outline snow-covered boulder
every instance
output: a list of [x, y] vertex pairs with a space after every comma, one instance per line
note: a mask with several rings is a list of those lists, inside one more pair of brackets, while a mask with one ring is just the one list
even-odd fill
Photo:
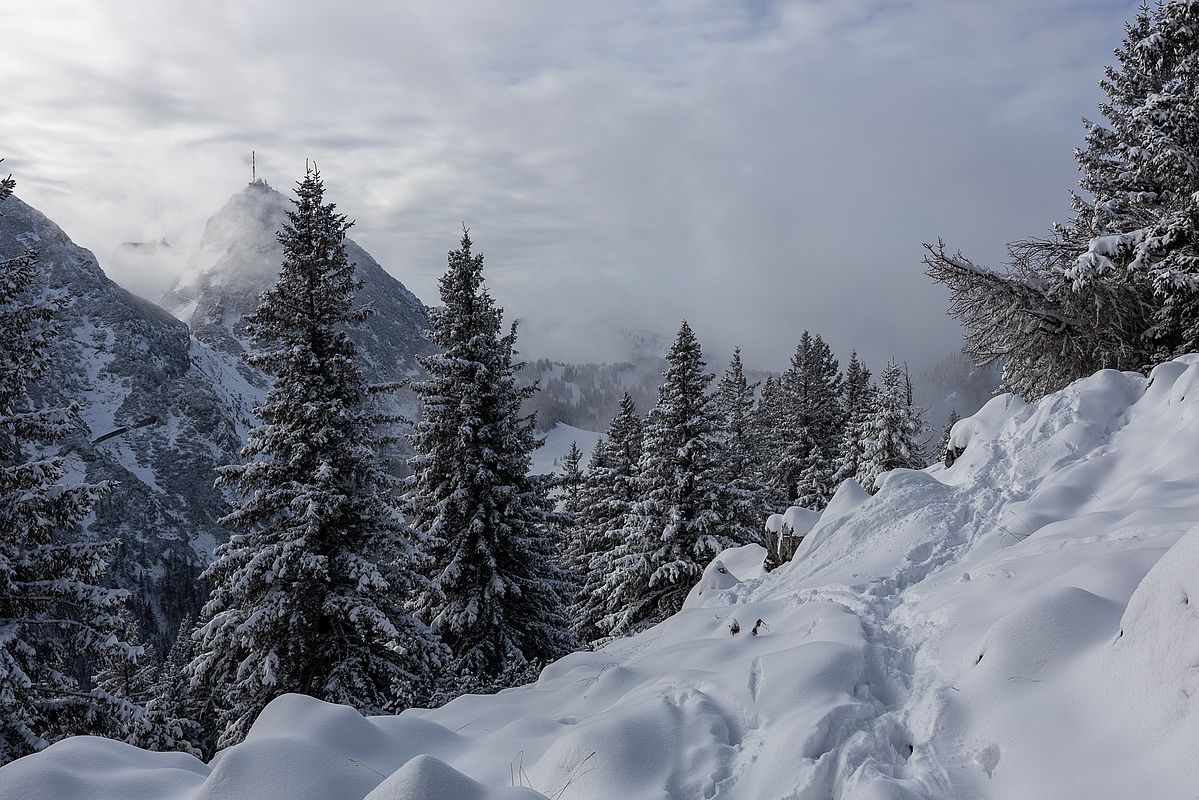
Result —
[[699, 582], [690, 591], [682, 608], [701, 607], [722, 591], [731, 588], [746, 579], [759, 577], [765, 574], [766, 549], [760, 545], [750, 544], [725, 550], [706, 567]]
[[766, 563], [769, 569], [790, 561], [804, 538], [821, 518], [821, 512], [798, 506], [791, 506], [782, 514], [772, 514], [768, 516], [765, 526], [765, 541], [768, 554]]
[[740, 583], [740, 579], [727, 568], [721, 559], [717, 558], [711, 562], [705, 570], [699, 582], [692, 588], [684, 602], [683, 608], [689, 608], [701, 605], [716, 594], [723, 590], [728, 589]]

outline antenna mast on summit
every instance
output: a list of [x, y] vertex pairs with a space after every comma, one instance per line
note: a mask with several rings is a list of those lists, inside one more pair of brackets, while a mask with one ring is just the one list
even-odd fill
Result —
[[252, 183], [256, 183], [256, 155], [254, 150], [252, 150]]

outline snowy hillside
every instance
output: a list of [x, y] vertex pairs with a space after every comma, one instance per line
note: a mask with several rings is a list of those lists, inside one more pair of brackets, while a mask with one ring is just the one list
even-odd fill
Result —
[[874, 498], [845, 483], [790, 564], [760, 578], [745, 550], [729, 554], [725, 574], [711, 574], [682, 612], [650, 630], [595, 652], [575, 653], [547, 667], [536, 684], [487, 697], [465, 696], [438, 710], [367, 719], [348, 709], [289, 694], [268, 707], [245, 742], [220, 753], [209, 766], [185, 755], [148, 753], [103, 739], [73, 738], [0, 769], [0, 794], [32, 800], [278, 800], [588, 799], [735, 798], [891, 798], [1193, 798], [1199, 781], [1199, 530], [1199, 356], [1158, 366], [1150, 378], [1105, 370], [1031, 406], [1007, 395], [955, 426], [953, 443], [965, 451], [951, 469], [892, 472]]
[[570, 426], [559, 422], [551, 431], [544, 435], [543, 445], [533, 453], [533, 462], [530, 473], [546, 475], [560, 472], [572, 443], [576, 443], [583, 455], [584, 465], [594, 449], [596, 443], [601, 437], [600, 433]]

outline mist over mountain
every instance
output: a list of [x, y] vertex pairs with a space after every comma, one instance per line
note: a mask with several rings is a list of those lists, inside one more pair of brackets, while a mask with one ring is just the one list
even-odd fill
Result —
[[117, 283], [131, 292], [145, 299], [156, 300], [176, 283], [187, 256], [187, 249], [169, 241], [167, 237], [163, 236], [157, 239], [142, 241], [127, 241], [116, 246], [106, 258], [101, 258], [107, 275]]
[[[190, 327], [196, 337], [222, 352], [240, 356], [252, 348], [242, 320], [258, 306], [258, 298], [278, 277], [283, 252], [276, 235], [285, 223], [290, 200], [263, 181], [254, 181], [232, 196], [226, 204], [210, 218], [199, 241], [187, 259], [184, 276], [162, 295], [159, 304]], [[363, 357], [367, 371], [378, 383], [410, 378], [420, 370], [416, 357], [433, 351], [426, 334], [428, 320], [425, 305], [360, 246], [347, 239], [347, 254], [362, 284], [359, 301], [372, 307], [375, 313], [358, 329], [350, 332]]]

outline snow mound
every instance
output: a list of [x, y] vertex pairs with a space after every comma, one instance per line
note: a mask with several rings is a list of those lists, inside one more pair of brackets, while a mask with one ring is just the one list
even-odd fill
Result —
[[[1047, 592], [1002, 617], [990, 628], [979, 647], [974, 674], [996, 679], [1039, 681], [1060, 663], [1083, 651], [1089, 645], [1108, 636], [1120, 613], [1118, 604], [1076, 587], [1065, 587]], [[985, 680], [973, 676], [971, 680]]]
[[209, 771], [207, 766], [191, 756], [180, 753], [150, 753], [126, 744], [96, 737], [82, 736], [61, 741], [52, 745], [37, 756], [20, 759], [5, 766], [0, 774], [0, 797], [27, 800], [93, 800], [97, 798], [127, 798], [131, 800], [153, 800], [170, 797], [191, 797], [204, 783]]
[[534, 684], [488, 696], [464, 696], [440, 708], [372, 718], [300, 696], [280, 697], [265, 710], [245, 742], [220, 753], [209, 766], [184, 756], [147, 753], [98, 739], [71, 739], [0, 769], [0, 796], [60, 800], [242, 800], [441, 798], [608, 800], [823, 798], [934, 800], [1033, 798], [1194, 798], [1199, 779], [1199, 666], [1199, 356], [1162, 364], [1150, 376], [1102, 371], [1032, 405], [998, 397], [951, 432], [961, 454], [951, 467], [892, 471], [874, 497], [847, 481], [811, 526], [793, 561], [763, 575], [760, 547], [722, 552], [681, 612], [646, 632], [550, 663]]
[[367, 800], [535, 800], [544, 796], [525, 788], [490, 789], [464, 775], [433, 756], [419, 755], [412, 759], [386, 779], [367, 796]]
[[719, 558], [735, 576], [742, 580], [762, 577], [766, 574], [765, 563], [767, 552], [764, 546], [757, 544], [749, 544], [728, 549], [722, 552]]
[[[1142, 681], [1128, 684], [1142, 706], [1153, 706], [1162, 722], [1170, 726], [1186, 724], [1199, 735], [1199, 529], [1192, 529], [1171, 548], [1146, 575], [1133, 594], [1121, 619], [1113, 660], [1120, 674], [1128, 680]], [[1143, 682], [1147, 676], [1152, 676], [1152, 683]]]

